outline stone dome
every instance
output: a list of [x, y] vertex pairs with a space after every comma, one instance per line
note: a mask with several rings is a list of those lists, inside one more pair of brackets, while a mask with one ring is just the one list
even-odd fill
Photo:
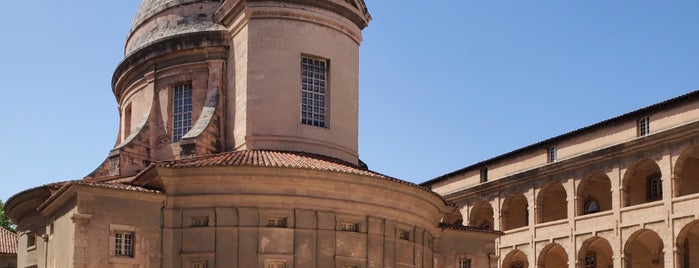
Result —
[[224, 27], [213, 20], [213, 15], [220, 6], [222, 1], [218, 0], [143, 0], [134, 18], [127, 40], [125, 48], [125, 55], [127, 55], [157, 41], [171, 37], [195, 32], [224, 30]]

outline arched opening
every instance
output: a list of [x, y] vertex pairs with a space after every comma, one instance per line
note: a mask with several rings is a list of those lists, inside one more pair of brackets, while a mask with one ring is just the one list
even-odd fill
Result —
[[580, 265], [580, 267], [587, 268], [602, 268], [613, 267], [613, 251], [610, 244], [606, 239], [599, 237], [593, 237], [586, 240], [582, 245], [578, 253], [578, 262]]
[[538, 267], [547, 268], [551, 268], [568, 267], [568, 257], [566, 252], [564, 248], [558, 244], [553, 243], [548, 245], [541, 251], [538, 262]]
[[529, 208], [526, 197], [522, 193], [511, 195], [504, 201], [500, 216], [501, 220], [501, 230], [510, 230], [530, 225], [529, 224], [528, 218], [529, 213], [528, 212]]
[[678, 159], [675, 167], [674, 194], [675, 197], [699, 193], [699, 146], [694, 146], [683, 151]]
[[558, 182], [554, 182], [544, 186], [539, 194], [537, 201], [537, 223], [542, 223], [557, 220], [565, 219], [567, 216], [567, 194], [562, 184]]
[[528, 262], [526, 254], [519, 250], [514, 250], [509, 253], [506, 256], [503, 260], [502, 267], [505, 268], [528, 268]]
[[469, 226], [481, 228], [486, 229], [493, 229], [494, 227], [493, 222], [494, 224], [494, 214], [492, 206], [487, 201], [481, 201], [476, 204], [473, 208], [470, 214], [469, 221]]
[[622, 194], [624, 205], [624, 207], [636, 205], [663, 199], [662, 198], [662, 178], [660, 169], [656, 163], [648, 159], [644, 159], [635, 163], [626, 171], [623, 182], [623, 189]]
[[627, 241], [624, 250], [624, 261], [626, 265], [623, 267], [644, 268], [660, 268], [664, 267], [663, 243], [658, 234], [651, 230], [643, 229], [634, 233]]
[[677, 263], [681, 265], [677, 267], [684, 268], [699, 267], [699, 220], [692, 222], [684, 227], [680, 232], [677, 238], [676, 244], [677, 248], [676, 255]]
[[601, 172], [596, 172], [582, 180], [578, 188], [577, 199], [577, 215], [582, 215], [611, 210], [612, 205], [611, 182], [607, 175]]

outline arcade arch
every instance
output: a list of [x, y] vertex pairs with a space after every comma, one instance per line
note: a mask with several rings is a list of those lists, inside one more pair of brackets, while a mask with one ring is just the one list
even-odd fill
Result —
[[648, 159], [644, 159], [636, 162], [629, 167], [624, 175], [622, 195], [624, 207], [636, 205], [663, 199], [662, 198], [662, 176], [659, 166], [653, 161]]
[[519, 250], [513, 250], [505, 256], [504, 260], [503, 258], [502, 268], [528, 268], [528, 259], [526, 254]]
[[613, 263], [613, 251], [611, 246], [607, 240], [603, 238], [597, 236], [588, 239], [583, 243], [578, 253], [578, 267], [583, 268], [603, 268], [612, 267]]
[[642, 268], [662, 268], [664, 264], [664, 259], [663, 242], [657, 233], [651, 230], [645, 229], [634, 232], [627, 241], [624, 248], [624, 257], [625, 267]]
[[544, 186], [538, 196], [537, 201], [537, 223], [542, 223], [557, 220], [559, 220], [567, 218], [567, 193], [563, 186], [560, 182], [553, 182]]
[[568, 267], [568, 258], [567, 254], [562, 246], [558, 244], [554, 243], [548, 245], [541, 251], [538, 262], [538, 267], [543, 268], [553, 268]]
[[695, 220], [689, 224], [684, 227], [680, 232], [677, 238], [676, 245], [677, 249], [676, 254], [676, 263], [678, 263], [681, 268], [699, 267], [699, 220]]
[[470, 213], [468, 225], [473, 227], [477, 227], [485, 229], [494, 229], [494, 213], [491, 204], [485, 201], [479, 201], [473, 208]]
[[501, 230], [510, 230], [530, 225], [529, 224], [528, 216], [529, 214], [529, 206], [526, 197], [521, 193], [513, 194], [507, 197], [503, 203], [501, 211]]
[[673, 182], [674, 186], [674, 191], [673, 196], [676, 197], [699, 193], [699, 146], [693, 146], [683, 151], [677, 161], [674, 171], [675, 174]]
[[594, 213], [602, 211], [607, 211], [612, 209], [612, 202], [611, 183], [609, 177], [602, 172], [595, 172], [582, 180], [578, 186], [576, 203], [577, 201], [577, 215], [582, 215]]

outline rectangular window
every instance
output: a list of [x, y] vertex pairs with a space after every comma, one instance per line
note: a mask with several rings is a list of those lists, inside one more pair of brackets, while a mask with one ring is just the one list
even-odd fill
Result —
[[192, 268], [207, 268], [208, 266], [208, 262], [206, 261], [195, 261], [193, 262], [192, 263]]
[[359, 224], [355, 223], [342, 223], [341, 227], [342, 231], [357, 232], [359, 232]]
[[191, 226], [196, 227], [205, 227], [209, 226], [209, 217], [207, 216], [195, 216], [191, 218]]
[[483, 183], [488, 181], [488, 168], [486, 167], [484, 167], [480, 169], [480, 182]]
[[410, 232], [405, 230], [400, 230], [399, 233], [399, 239], [406, 240], [410, 240]]
[[469, 259], [460, 259], [458, 263], [458, 268], [471, 268], [471, 260]]
[[115, 256], [128, 257], [133, 257], [134, 236], [134, 232], [115, 232]]
[[36, 234], [32, 232], [26, 234], [27, 240], [27, 249], [34, 248], [36, 244]]
[[177, 142], [190, 130], [192, 123], [192, 87], [191, 83], [175, 86], [173, 93], [173, 130], [172, 141]]
[[345, 266], [341, 266], [344, 268], [359, 268], [359, 266], [343, 265]]
[[267, 226], [270, 227], [286, 227], [287, 223], [286, 218], [284, 217], [274, 217], [270, 218], [267, 218]]
[[650, 134], [649, 117], [644, 117], [638, 120], [638, 136], [645, 136], [649, 134]]
[[301, 64], [301, 123], [303, 124], [321, 127], [326, 127], [327, 101], [327, 84], [328, 62], [327, 60], [306, 57], [302, 57]]
[[555, 145], [550, 147], [549, 146], [548, 153], [548, 162], [551, 163], [556, 162], [557, 160], [557, 146]]
[[647, 178], [647, 197], [648, 201], [652, 201], [661, 200], [662, 198], [662, 182], [661, 177], [658, 173], [654, 173]]

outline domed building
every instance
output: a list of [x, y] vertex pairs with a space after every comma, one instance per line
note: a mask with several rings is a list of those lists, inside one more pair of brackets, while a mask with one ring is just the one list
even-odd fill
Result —
[[84, 179], [50, 184], [26, 190], [8, 199], [5, 210], [17, 225], [19, 236], [18, 267], [183, 267], [200, 268], [223, 267], [305, 268], [426, 267], [498, 267], [493, 244], [500, 231], [461, 225], [460, 209], [427, 188], [370, 171], [358, 157], [358, 60], [362, 31], [371, 19], [363, 0], [143, 0], [126, 41], [125, 56], [113, 74], [112, 89], [118, 103], [121, 121], [116, 144], [105, 161]]

